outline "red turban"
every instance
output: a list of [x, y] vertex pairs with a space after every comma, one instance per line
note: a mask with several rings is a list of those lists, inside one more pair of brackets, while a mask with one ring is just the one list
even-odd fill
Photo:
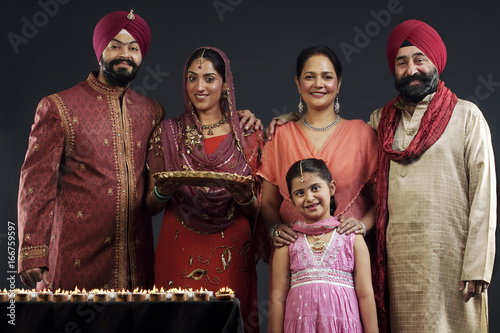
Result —
[[387, 57], [390, 70], [393, 75], [395, 74], [395, 60], [399, 49], [405, 40], [407, 41], [422, 51], [431, 61], [436, 67], [440, 75], [445, 67], [447, 59], [447, 53], [446, 48], [440, 36], [432, 27], [425, 23], [417, 20], [407, 20], [396, 26], [392, 31], [389, 37], [387, 45]]
[[113, 12], [103, 17], [97, 24], [94, 30], [93, 41], [93, 45], [97, 59], [99, 62], [103, 51], [112, 39], [123, 29], [130, 33], [139, 45], [140, 50], [143, 57], [146, 55], [151, 41], [151, 33], [148, 24], [139, 16], [131, 10], [130, 12], [122, 11]]

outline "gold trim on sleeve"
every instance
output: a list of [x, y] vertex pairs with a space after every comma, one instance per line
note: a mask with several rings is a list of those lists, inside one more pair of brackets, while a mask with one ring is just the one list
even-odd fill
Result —
[[38, 245], [36, 246], [32, 246], [23, 248], [19, 251], [18, 262], [20, 262], [24, 260], [29, 259], [44, 257], [48, 257], [49, 251], [49, 247], [45, 245]]

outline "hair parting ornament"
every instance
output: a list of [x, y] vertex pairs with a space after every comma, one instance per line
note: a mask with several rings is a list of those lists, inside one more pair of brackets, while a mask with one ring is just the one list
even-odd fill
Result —
[[303, 183], [305, 180], [304, 179], [302, 165], [302, 159], [300, 162], [300, 176], [301, 174], [300, 179], [300, 181]]
[[203, 51], [199, 59], [198, 60], [199, 65], [198, 66], [199, 69], [202, 69], [202, 65], [204, 61], [204, 54], [206, 49], [207, 48], [203, 49]]

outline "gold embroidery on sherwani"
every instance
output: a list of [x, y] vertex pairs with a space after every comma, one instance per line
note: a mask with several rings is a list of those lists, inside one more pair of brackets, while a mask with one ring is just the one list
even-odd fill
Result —
[[65, 153], [67, 157], [74, 147], [75, 136], [72, 122], [66, 105], [60, 96], [55, 94], [49, 96], [53, 101], [57, 107], [58, 110], [61, 117], [61, 120], [64, 131], [65, 137]]
[[18, 260], [20, 262], [24, 260], [29, 259], [44, 257], [48, 257], [49, 249], [47, 245], [38, 245], [34, 246], [26, 247], [23, 248], [19, 251]]
[[122, 110], [123, 118], [124, 136], [123, 138], [126, 149], [126, 155], [125, 155], [128, 173], [128, 197], [129, 217], [128, 221], [129, 225], [127, 235], [127, 240], [129, 247], [128, 251], [130, 268], [130, 276], [132, 289], [137, 287], [137, 278], [136, 274], [137, 270], [136, 264], [135, 233], [136, 227], [134, 224], [136, 220], [135, 215], [136, 214], [134, 201], [138, 196], [136, 185], [137, 181], [135, 177], [136, 171], [135, 173], [134, 141], [134, 137], [132, 120], [128, 111], [127, 105], [131, 105], [132, 103], [127, 97], [127, 103], [123, 105]]
[[[138, 195], [136, 187], [134, 153], [133, 124], [126, 106], [132, 103], [126, 102], [120, 107], [118, 99], [114, 96], [108, 96], [108, 102], [111, 112], [112, 123], [113, 143], [115, 158], [115, 166], [118, 180], [117, 189], [117, 204], [116, 234], [115, 251], [116, 255], [115, 270], [115, 288], [121, 288], [126, 287], [127, 283], [126, 278], [129, 272], [132, 288], [136, 287], [137, 278], [136, 273], [136, 261], [135, 242], [133, 238], [135, 227], [133, 224], [135, 220], [135, 207], [134, 200]], [[127, 264], [129, 265], [131, 271], [127, 272]]]
[[129, 213], [128, 208], [128, 172], [125, 154], [127, 153], [123, 135], [123, 123], [124, 119], [118, 98], [117, 94], [108, 96], [108, 104], [110, 111], [112, 126], [112, 143], [114, 156], [117, 184], [116, 203], [117, 201], [117, 212], [115, 222], [115, 240], [114, 244], [115, 250], [115, 257], [114, 274], [115, 278], [114, 285], [114, 289], [121, 289], [127, 287], [127, 252], [128, 248], [127, 244], [128, 222]]

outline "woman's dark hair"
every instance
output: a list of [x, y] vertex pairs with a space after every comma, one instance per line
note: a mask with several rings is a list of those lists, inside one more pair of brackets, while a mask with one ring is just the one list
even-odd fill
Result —
[[[289, 169], [286, 176], [286, 181], [288, 189], [290, 196], [292, 196], [292, 192], [291, 183], [293, 179], [297, 177], [301, 177], [305, 173], [315, 173], [328, 184], [330, 184], [332, 180], [332, 177], [330, 172], [324, 161], [320, 159], [311, 158], [300, 160], [294, 163]], [[330, 204], [330, 212], [333, 217], [334, 213], [337, 207], [337, 204], [335, 200], [334, 196], [332, 194]]]
[[315, 46], [303, 50], [299, 55], [297, 59], [296, 66], [296, 75], [299, 79], [305, 65], [306, 61], [310, 58], [315, 55], [324, 55], [330, 60], [333, 65], [336, 74], [338, 78], [342, 78], [342, 67], [340, 61], [335, 53], [328, 47], [323, 45]]
[[186, 68], [189, 68], [194, 61], [198, 61], [203, 53], [203, 58], [209, 60], [213, 65], [218, 74], [222, 76], [224, 83], [225, 81], [225, 74], [226, 74], [224, 61], [220, 54], [216, 51], [211, 49], [205, 48], [200, 48], [193, 53], [188, 60]]

